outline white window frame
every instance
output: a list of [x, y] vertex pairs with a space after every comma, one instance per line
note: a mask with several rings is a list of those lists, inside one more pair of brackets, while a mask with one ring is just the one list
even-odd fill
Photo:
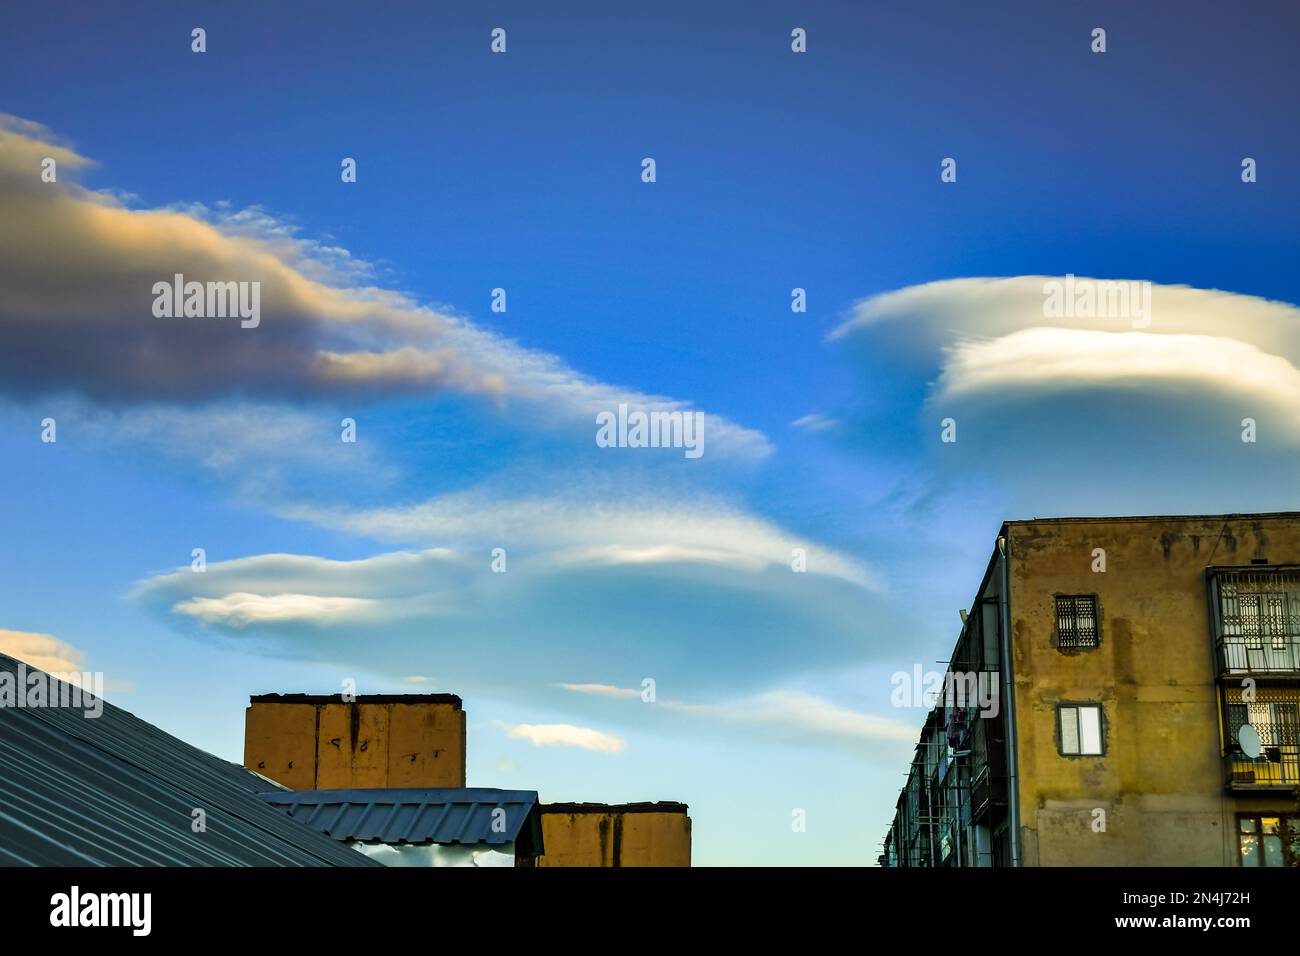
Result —
[[1058, 739], [1059, 751], [1062, 756], [1103, 756], [1105, 751], [1105, 726], [1103, 705], [1099, 703], [1084, 702], [1059, 705], [1057, 709]]

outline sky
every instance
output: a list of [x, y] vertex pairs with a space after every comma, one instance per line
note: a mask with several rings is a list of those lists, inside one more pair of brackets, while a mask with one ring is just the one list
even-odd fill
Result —
[[[1294, 510], [1300, 447], [1300, 248], [1295, 11], [1274, 3], [878, 4], [355, 4], [8, 4], [0, 12], [0, 488], [0, 650], [105, 672], [109, 700], [198, 746], [239, 762], [247, 695], [272, 692], [455, 692], [466, 700], [469, 785], [538, 790], [545, 801], [679, 800], [690, 804], [696, 865], [872, 865], [876, 860], [926, 707], [893, 707], [894, 673], [942, 668], [1004, 520], [1039, 516]], [[179, 273], [198, 281], [260, 282], [260, 321], [155, 315], [153, 284]], [[703, 450], [599, 446], [596, 417], [619, 408], [703, 413]], [[1103, 315], [1049, 314], [1046, 289], [1066, 276], [1137, 283], [1151, 307]]]

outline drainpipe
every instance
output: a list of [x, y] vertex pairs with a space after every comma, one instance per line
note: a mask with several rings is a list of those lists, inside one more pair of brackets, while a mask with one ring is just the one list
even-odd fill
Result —
[[999, 595], [1000, 625], [1002, 633], [1000, 652], [1003, 675], [1004, 712], [1006, 716], [1007, 782], [1011, 866], [1021, 867], [1020, 822], [1018, 784], [1018, 757], [1014, 678], [1011, 661], [1011, 622], [1009, 605], [1010, 579], [1006, 537], [1001, 536], [997, 539], [1001, 576]]

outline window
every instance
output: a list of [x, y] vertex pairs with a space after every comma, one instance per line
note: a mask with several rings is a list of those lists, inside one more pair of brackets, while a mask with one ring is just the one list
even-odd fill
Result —
[[[1265, 686], [1256, 689], [1253, 699], [1248, 702], [1240, 700], [1243, 692], [1232, 688], [1227, 689], [1223, 713], [1224, 751], [1228, 758], [1229, 783], [1246, 786], [1293, 787], [1300, 783], [1300, 690], [1293, 686]], [[1252, 754], [1244, 753], [1240, 743], [1241, 728], [1248, 724], [1257, 733], [1260, 749]]]
[[1267, 605], [1267, 615], [1268, 629], [1271, 636], [1273, 650], [1285, 650], [1287, 645], [1287, 637], [1291, 629], [1288, 620], [1286, 595], [1281, 594], [1265, 594]]
[[1226, 748], [1230, 753], [1240, 751], [1239, 737], [1241, 728], [1250, 723], [1249, 710], [1245, 703], [1230, 703], [1226, 704]]
[[1290, 748], [1292, 754], [1300, 743], [1300, 704], [1288, 701], [1270, 703], [1269, 710], [1271, 738], [1269, 742], [1273, 745], [1270, 749], [1278, 753], [1277, 759], [1280, 763], [1282, 748]]
[[1072, 704], [1058, 706], [1059, 742], [1061, 755], [1078, 756], [1103, 755], [1103, 743], [1102, 707], [1098, 704]]
[[1300, 571], [1289, 569], [1258, 571], [1244, 569], [1219, 571], [1217, 579], [1221, 651], [1227, 650], [1225, 667], [1242, 670], [1300, 670]]
[[1262, 648], [1260, 613], [1260, 594], [1241, 594], [1238, 599], [1238, 606], [1241, 634], [1245, 639], [1246, 646], [1251, 649], [1258, 649]]
[[1096, 595], [1057, 595], [1056, 600], [1057, 640], [1058, 648], [1090, 648], [1099, 646], [1099, 634]]
[[1300, 816], [1263, 815], [1238, 816], [1239, 861], [1242, 867], [1300, 867]]
[[1249, 649], [1258, 650], [1263, 648], [1265, 636], [1271, 637], [1272, 649], [1285, 650], [1291, 629], [1288, 618], [1287, 596], [1282, 593], [1262, 592], [1258, 593], [1243, 593], [1238, 596], [1238, 602], [1242, 633]]

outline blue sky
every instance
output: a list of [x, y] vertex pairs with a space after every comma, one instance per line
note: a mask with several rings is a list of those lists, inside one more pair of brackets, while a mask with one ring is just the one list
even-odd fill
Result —
[[[58, 2], [0, 12], [0, 279], [0, 535], [0, 628], [14, 648], [51, 647], [110, 678], [110, 699], [188, 740], [237, 761], [248, 693], [299, 691], [454, 691], [467, 699], [471, 784], [539, 789], [546, 800], [682, 800], [692, 805], [696, 863], [874, 863], [923, 711], [890, 707], [890, 674], [945, 659], [1002, 519], [1037, 515], [1294, 509], [1300, 390], [1294, 112], [1296, 15], [1276, 5], [932, 5], [912, 11], [853, 4], [726, 3], [619, 10], [604, 4], [525, 5], [138, 4], [132, 14]], [[151, 317], [149, 286], [179, 270], [201, 279], [263, 282], [263, 325]], [[706, 453], [596, 447], [594, 415], [620, 403], [705, 412]], [[1071, 275], [1153, 283], [1149, 326], [1119, 316], [1052, 321], [1042, 312], [1044, 278]], [[59, 159], [58, 184], [40, 182], [44, 156]], [[956, 417], [959, 441], [940, 443], [940, 420]], [[357, 444], [338, 440], [342, 417], [358, 421]], [[491, 28], [507, 29], [507, 53], [489, 52]], [[807, 29], [808, 53], [790, 52], [792, 28]], [[508, 572], [490, 572], [491, 548], [506, 548]], [[44, 417], [58, 420], [58, 442], [39, 442]], [[357, 159], [357, 183], [339, 181], [342, 158]], [[808, 312], [790, 312], [792, 288], [807, 289]], [[194, 26], [207, 29], [207, 53], [190, 52]], [[208, 571], [189, 571], [193, 547], [206, 548]], [[1258, 442], [1240, 441], [1242, 418], [1258, 421]], [[957, 182], [939, 181], [944, 157], [957, 159]], [[1258, 182], [1242, 183], [1242, 158], [1257, 160]], [[792, 549], [807, 550], [808, 572], [790, 570]], [[1089, 50], [1096, 26], [1107, 29], [1107, 52]], [[657, 182], [640, 181], [645, 156], [657, 160]], [[508, 311], [489, 310], [495, 287], [507, 290]], [[791, 832], [793, 809], [807, 810], [807, 831]], [[654, 678], [656, 704], [631, 693]]]

